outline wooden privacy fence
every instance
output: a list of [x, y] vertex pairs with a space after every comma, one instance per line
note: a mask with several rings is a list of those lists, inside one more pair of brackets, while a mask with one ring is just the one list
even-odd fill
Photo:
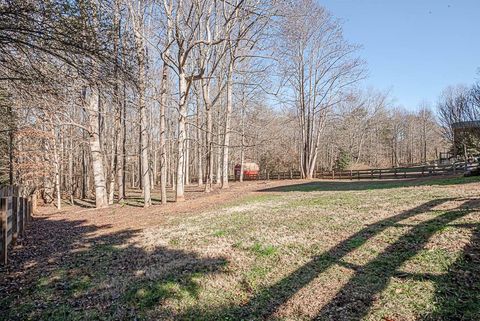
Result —
[[[457, 164], [441, 165], [431, 165], [408, 167], [386, 168], [360, 170], [324, 171], [319, 170], [314, 172], [314, 178], [323, 179], [347, 179], [351, 180], [370, 179], [397, 179], [416, 178], [463, 173], [469, 170], [477, 169], [479, 166], [476, 162], [475, 164], [455, 163]], [[262, 171], [255, 179], [262, 180], [273, 180], [296, 179], [301, 179], [301, 171], [293, 171], [273, 172], [268, 172]], [[231, 180], [235, 180], [233, 176]]]
[[0, 238], [0, 264], [7, 264], [8, 253], [9, 245], [15, 243], [19, 237], [23, 237], [25, 232], [26, 224], [31, 220], [32, 206], [32, 197], [23, 195], [20, 187], [14, 186], [0, 186], [0, 219], [1, 223]]

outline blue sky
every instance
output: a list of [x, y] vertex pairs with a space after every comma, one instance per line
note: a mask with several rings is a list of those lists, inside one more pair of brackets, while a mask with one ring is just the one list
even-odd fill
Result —
[[360, 54], [368, 62], [369, 76], [364, 85], [390, 91], [396, 103], [410, 109], [416, 109], [423, 100], [435, 103], [441, 91], [449, 85], [462, 84], [469, 85], [480, 78], [478, 71], [480, 64], [480, 0], [319, 0], [334, 16], [342, 20], [345, 36], [349, 41], [364, 46]]

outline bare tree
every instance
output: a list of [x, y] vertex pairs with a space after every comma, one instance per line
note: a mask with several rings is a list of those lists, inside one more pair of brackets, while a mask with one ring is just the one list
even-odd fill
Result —
[[296, 107], [298, 121], [301, 133], [301, 167], [302, 177], [311, 178], [314, 173], [321, 133], [325, 125], [328, 111], [343, 99], [343, 92], [362, 78], [363, 62], [353, 56], [359, 47], [347, 43], [343, 38], [341, 26], [325, 9], [312, 0], [303, 0], [296, 6], [282, 8], [283, 18], [280, 23], [279, 29], [281, 40], [279, 51], [282, 56], [282, 68], [293, 95], [289, 99]]
[[140, 132], [140, 147], [141, 151], [140, 155], [141, 161], [141, 176], [144, 198], [144, 207], [149, 207], [151, 204], [151, 189], [149, 151], [149, 139], [148, 124], [146, 106], [146, 58], [145, 40], [144, 15], [147, 8], [143, 0], [135, 1], [127, 1], [129, 8], [130, 16], [132, 21], [138, 69], [137, 83], [138, 91], [138, 101]]
[[178, 130], [177, 153], [176, 188], [176, 201], [184, 200], [185, 170], [186, 123], [188, 104], [191, 86], [193, 81], [198, 80], [202, 77], [202, 71], [192, 70], [191, 66], [194, 64], [194, 56], [193, 51], [201, 45], [213, 46], [221, 42], [221, 39], [204, 39], [200, 34], [201, 21], [209, 21], [212, 12], [213, 2], [209, 1], [206, 2], [177, 0], [176, 2], [164, 0], [163, 7], [167, 21], [172, 21], [171, 27], [173, 30], [168, 34], [172, 37], [168, 41], [167, 47], [175, 47], [170, 51], [164, 51], [163, 59], [168, 66], [173, 69], [178, 77]]

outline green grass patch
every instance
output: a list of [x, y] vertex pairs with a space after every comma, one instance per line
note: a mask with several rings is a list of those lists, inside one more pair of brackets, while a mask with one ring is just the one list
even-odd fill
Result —
[[323, 194], [313, 197], [301, 197], [294, 199], [288, 203], [287, 208], [308, 207], [332, 208], [336, 207], [355, 208], [362, 204], [362, 196], [352, 193], [344, 193], [341, 195], [335, 195], [333, 198], [331, 194]]
[[227, 203], [223, 208], [229, 208], [237, 206], [241, 206], [254, 204], [270, 202], [279, 200], [282, 196], [274, 194], [269, 194], [259, 193], [258, 194], [254, 194], [239, 198]]
[[68, 288], [69, 293], [72, 295], [77, 296], [86, 292], [93, 287], [93, 285], [91, 277], [87, 275], [83, 275], [83, 276], [74, 277], [74, 278], [70, 280]]
[[139, 311], [151, 309], [155, 306], [168, 299], [182, 300], [188, 297], [195, 298], [198, 296], [200, 290], [200, 286], [198, 282], [199, 275], [193, 275], [193, 276], [180, 279], [171, 278], [164, 280], [146, 280], [131, 285], [124, 296], [124, 301], [129, 305], [134, 307]]
[[39, 320], [60, 321], [73, 321], [96, 320], [107, 320], [101, 316], [100, 312], [94, 309], [83, 309], [79, 310], [70, 305], [66, 304], [62, 304], [58, 306], [51, 306], [47, 309], [42, 312]]
[[434, 249], [426, 250], [426, 249], [420, 251], [412, 258], [407, 262], [406, 266], [409, 271], [414, 271], [420, 273], [433, 273], [438, 274], [447, 272], [449, 267], [453, 264], [457, 257], [454, 253], [449, 252], [443, 249]]
[[407, 188], [419, 186], [443, 186], [465, 184], [478, 182], [480, 181], [480, 177], [451, 177], [447, 178], [442, 178], [419, 180], [389, 180], [359, 181], [351, 180], [321, 181], [299, 184], [271, 189], [273, 190], [283, 192], [303, 192], [326, 191], [363, 191], [388, 189]]
[[214, 232], [213, 235], [215, 237], [223, 237], [228, 233], [224, 230], [218, 230]]
[[246, 291], [251, 292], [258, 290], [261, 285], [265, 283], [266, 283], [267, 280], [265, 280], [266, 276], [267, 276], [271, 269], [269, 267], [261, 266], [255, 266], [246, 272], [242, 281], [242, 284]]
[[272, 256], [276, 254], [278, 250], [275, 246], [271, 245], [265, 245], [258, 242], [255, 242], [250, 248], [249, 246], [249, 251], [256, 255], [258, 257], [268, 257]]

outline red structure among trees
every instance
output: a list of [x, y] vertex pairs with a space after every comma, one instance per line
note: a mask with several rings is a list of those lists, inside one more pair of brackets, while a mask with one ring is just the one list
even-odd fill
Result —
[[235, 167], [235, 179], [238, 180], [242, 177], [243, 180], [257, 179], [259, 174], [259, 168], [258, 164], [254, 163], [244, 163], [243, 166], [243, 176], [242, 173], [242, 165], [240, 164], [236, 164]]

